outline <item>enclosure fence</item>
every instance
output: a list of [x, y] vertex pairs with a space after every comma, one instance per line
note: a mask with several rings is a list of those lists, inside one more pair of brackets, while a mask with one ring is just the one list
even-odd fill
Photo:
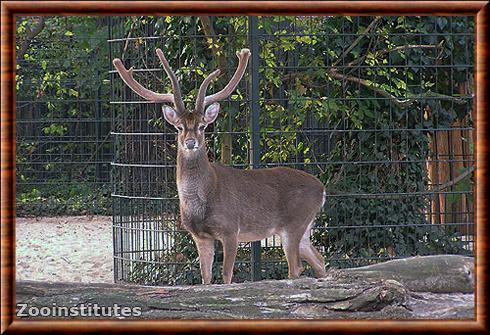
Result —
[[[111, 17], [109, 36], [109, 60], [120, 57], [127, 68], [134, 67], [135, 78], [145, 87], [158, 92], [171, 92], [171, 86], [155, 53], [156, 48], [162, 48], [181, 84], [185, 103], [192, 105], [201, 80], [218, 67], [225, 73], [208, 91], [220, 90], [237, 66], [236, 51], [248, 46], [252, 54], [247, 71], [234, 94], [221, 104], [221, 114], [207, 135], [210, 159], [238, 168], [265, 168], [282, 165], [304, 170], [318, 177], [327, 187], [327, 199], [312, 231], [313, 243], [325, 257], [328, 267], [351, 267], [415, 255], [427, 255], [444, 253], [473, 255], [474, 249], [473, 61], [473, 17], [295, 17]], [[114, 147], [112, 178], [114, 269], [115, 280], [152, 285], [200, 283], [198, 256], [191, 236], [179, 226], [178, 198], [175, 179], [176, 131], [163, 118], [160, 104], [143, 101], [126, 87], [115, 70], [110, 68], [112, 136]], [[287, 267], [279, 238], [274, 236], [265, 240], [240, 245], [234, 272], [234, 281], [287, 277]], [[213, 271], [215, 281], [220, 281], [221, 253], [217, 251]]]
[[[93, 19], [99, 26], [99, 33], [91, 35], [84, 31], [72, 31], [77, 18], [48, 17], [43, 19], [45, 22], [40, 34], [30, 41], [23, 54], [21, 50], [25, 41], [18, 39], [16, 82], [16, 133], [17, 203], [18, 215], [41, 215], [70, 214], [64, 206], [47, 200], [51, 196], [68, 199], [85, 194], [92, 194], [94, 199], [110, 182], [110, 163], [112, 159], [112, 147], [110, 133], [111, 120], [109, 109], [107, 47], [108, 32], [106, 18]], [[80, 206], [78, 213], [86, 212], [87, 200], [74, 205]], [[19, 17], [17, 22], [18, 28], [22, 27], [23, 18]], [[99, 209], [93, 207], [90, 214], [97, 214]], [[89, 195], [85, 200], [92, 199]]]

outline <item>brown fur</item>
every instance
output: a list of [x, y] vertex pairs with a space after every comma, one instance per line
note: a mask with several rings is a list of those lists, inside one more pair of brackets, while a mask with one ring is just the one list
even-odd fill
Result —
[[[323, 204], [324, 186], [318, 179], [302, 171], [283, 167], [251, 170], [236, 169], [208, 162], [204, 134], [204, 130], [199, 131], [199, 125], [206, 125], [202, 116], [195, 114], [185, 114], [175, 125], [179, 130], [178, 139], [177, 180], [180, 202], [180, 209], [183, 225], [192, 235], [197, 245], [200, 256], [203, 283], [210, 283], [212, 260], [214, 253], [214, 239], [221, 240], [224, 250], [224, 258], [223, 275], [225, 283], [231, 283], [232, 271], [238, 242], [258, 241], [276, 234], [281, 236], [288, 262], [290, 278], [299, 277], [301, 270], [300, 254], [315, 270], [319, 277], [325, 274], [323, 257], [309, 243], [309, 227]], [[185, 150], [185, 142], [190, 138], [195, 139], [199, 145], [196, 151]]]

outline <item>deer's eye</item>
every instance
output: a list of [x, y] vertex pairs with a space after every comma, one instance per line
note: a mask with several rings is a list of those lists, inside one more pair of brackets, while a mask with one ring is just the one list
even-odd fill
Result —
[[198, 131], [204, 131], [206, 127], [205, 125], [200, 125], [198, 129], [200, 130]]
[[176, 126], [177, 130], [180, 132], [184, 130], [183, 126]]

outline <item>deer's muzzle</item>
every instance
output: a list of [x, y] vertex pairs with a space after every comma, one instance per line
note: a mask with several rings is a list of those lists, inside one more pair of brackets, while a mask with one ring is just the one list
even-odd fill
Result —
[[189, 150], [197, 149], [198, 144], [197, 143], [196, 139], [190, 138], [191, 139], [186, 139], [184, 143], [185, 148]]

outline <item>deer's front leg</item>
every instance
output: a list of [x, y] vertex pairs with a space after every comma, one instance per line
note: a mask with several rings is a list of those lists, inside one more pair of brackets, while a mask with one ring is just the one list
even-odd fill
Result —
[[212, 277], [212, 268], [214, 257], [214, 239], [205, 239], [194, 237], [194, 240], [196, 244], [199, 256], [201, 274], [202, 276], [202, 284], [210, 284]]
[[224, 254], [223, 271], [223, 280], [225, 284], [230, 284], [232, 280], [233, 270], [235, 260], [237, 252], [238, 245], [238, 241], [237, 236], [233, 235], [224, 237], [222, 241]]

